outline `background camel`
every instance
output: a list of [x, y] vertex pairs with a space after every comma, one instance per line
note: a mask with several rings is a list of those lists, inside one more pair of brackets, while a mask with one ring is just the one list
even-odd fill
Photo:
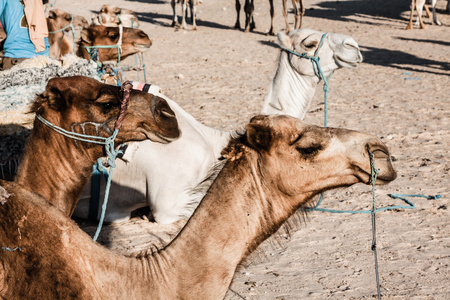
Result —
[[[245, 0], [244, 7], [245, 19], [245, 23], [244, 32], [253, 31], [256, 27], [253, 14], [254, 14], [254, 0]], [[292, 0], [292, 3], [295, 17], [294, 30], [301, 28], [302, 24], [302, 16], [304, 15], [305, 9], [303, 4], [303, 0]], [[286, 33], [290, 33], [290, 26], [288, 21], [288, 17], [287, 0], [282, 0], [283, 8], [282, 10], [285, 22], [285, 29]], [[274, 22], [274, 18], [275, 12], [273, 0], [269, 0], [270, 8], [271, 26], [268, 33], [270, 35], [275, 35]], [[241, 0], [235, 0], [235, 6], [237, 15], [236, 22], [234, 28], [237, 29], [241, 29], [240, 22], [240, 18]]]
[[188, 4], [189, 2], [190, 17], [191, 15], [192, 25], [192, 29], [193, 31], [197, 30], [196, 19], [196, 7], [199, 3], [199, 1], [197, 0], [171, 0], [171, 5], [173, 12], [173, 21], [171, 26], [175, 27], [179, 25], [178, 19], [176, 11], [176, 3], [179, 1], [182, 9], [181, 17], [182, 15], [182, 21], [180, 27], [182, 29], [187, 29], [187, 22], [186, 24], [187, 12]]
[[[410, 19], [408, 24], [406, 28], [407, 30], [412, 29], [412, 21], [415, 9], [416, 11], [417, 9], [417, 19], [415, 24], [420, 26], [421, 29], [426, 29], [426, 27], [423, 22], [422, 19], [422, 14], [424, 6], [427, 13], [427, 16], [430, 17], [431, 15], [427, 5], [425, 4], [426, 0], [412, 0], [411, 2], [411, 6]], [[436, 25], [441, 25], [441, 23], [437, 18], [436, 10], [435, 5], [436, 7], [437, 0], [431, 0], [432, 11], [433, 21]]]
[[[54, 9], [49, 11], [47, 19], [47, 24], [49, 33], [50, 57], [55, 58], [59, 58], [67, 54], [76, 52], [76, 44], [82, 29], [89, 27], [89, 25], [85, 18], [81, 16], [75, 16], [59, 9]], [[66, 28], [65, 31], [61, 29]], [[71, 23], [73, 27], [70, 27]]]
[[124, 27], [135, 28], [139, 28], [139, 23], [138, 19], [136, 15], [132, 10], [118, 7], [110, 4], [106, 4], [101, 7], [100, 13], [92, 16], [92, 24], [97, 25], [101, 25], [109, 27], [117, 27], [121, 23]]
[[122, 34], [120, 29], [117, 27], [107, 27], [100, 25], [92, 25], [81, 32], [81, 38], [78, 45], [77, 55], [89, 60], [90, 56], [86, 48], [89, 46], [116, 46], [118, 47], [104, 48], [98, 48], [98, 60], [102, 62], [112, 60], [118, 60], [119, 54], [119, 48], [120, 50], [120, 58], [123, 59], [131, 55], [147, 51], [150, 47], [152, 43], [147, 34], [140, 29], [128, 28], [124, 27]]
[[[220, 131], [204, 125], [197, 121], [177, 104], [164, 95], [157, 94], [165, 99], [176, 113], [182, 133], [181, 138], [168, 145], [159, 145], [150, 141], [145, 141], [129, 145], [123, 161], [117, 161], [117, 171], [113, 177], [113, 185], [105, 220], [111, 222], [129, 220], [130, 212], [139, 207], [150, 206], [153, 217], [159, 224], [167, 224], [182, 218], [189, 218], [208, 188], [211, 181], [204, 181], [211, 167], [215, 165], [222, 149], [228, 142], [231, 132]], [[281, 51], [279, 65], [262, 110], [263, 114], [288, 114], [302, 119], [309, 106], [319, 81], [313, 70], [312, 63], [307, 59], [301, 59]], [[328, 34], [318, 52], [323, 70], [327, 76], [333, 71], [343, 67], [354, 68], [361, 60], [358, 44], [351, 37], [339, 34]], [[290, 36], [283, 36], [284, 46], [313, 55], [318, 48], [323, 33], [308, 29], [292, 31]], [[86, 218], [90, 215], [100, 216], [101, 201], [94, 206], [99, 208], [92, 212], [90, 184], [85, 189], [74, 213], [75, 217]]]
[[138, 299], [149, 297], [157, 299], [223, 299], [233, 277], [237, 265], [263, 241], [274, 233], [298, 208], [302, 207], [317, 193], [334, 188], [348, 186], [359, 182], [370, 183], [371, 166], [369, 156], [373, 152], [375, 166], [380, 169], [376, 183], [383, 184], [395, 179], [396, 175], [391, 163], [388, 149], [381, 141], [372, 136], [342, 129], [321, 128], [305, 124], [295, 118], [284, 116], [255, 117], [246, 128], [246, 133], [232, 140], [222, 154], [228, 160], [199, 207], [177, 237], [166, 247], [155, 253], [150, 251], [135, 258], [119, 256], [96, 244], [67, 217], [41, 197], [18, 184], [0, 181], [0, 241], [14, 251], [1, 251], [0, 296], [7, 299], [15, 298], [64, 299], [68, 298], [97, 299], [109, 298]]
[[[104, 155], [103, 145], [74, 140], [56, 131], [39, 120], [35, 119], [32, 131], [28, 139], [15, 180], [19, 184], [42, 195], [68, 216], [71, 215], [78, 199], [92, 172], [92, 167], [98, 158]], [[31, 106], [31, 110], [53, 124], [68, 131], [95, 136], [110, 137], [114, 130], [114, 124], [118, 117], [121, 103], [122, 94], [119, 87], [102, 84], [96, 80], [88, 77], [75, 76], [51, 79], [48, 83], [45, 92], [38, 96]], [[135, 141], [147, 139], [162, 143], [167, 143], [178, 137], [179, 133], [177, 122], [173, 112], [164, 99], [137, 91], [132, 91], [122, 126], [115, 140], [119, 144], [129, 141]]]

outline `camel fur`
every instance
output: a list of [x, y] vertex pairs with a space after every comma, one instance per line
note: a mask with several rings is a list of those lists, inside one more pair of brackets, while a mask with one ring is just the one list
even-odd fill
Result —
[[[108, 204], [105, 220], [109, 222], [119, 222], [128, 220], [131, 211], [144, 206], [150, 206], [153, 218], [160, 224], [168, 224], [183, 218], [189, 218], [208, 188], [211, 182], [203, 180], [209, 175], [209, 171], [217, 162], [221, 150], [228, 142], [232, 133], [217, 130], [202, 124], [181, 108], [176, 102], [161, 94], [156, 94], [167, 101], [176, 114], [182, 134], [178, 140], [166, 145], [161, 145], [148, 141], [130, 144], [122, 160], [117, 160], [117, 171], [113, 176], [112, 192]], [[305, 59], [289, 58], [294, 63], [289, 65], [288, 56], [282, 51], [280, 58], [279, 67], [262, 110], [262, 114], [288, 114], [302, 119], [310, 104], [319, 80], [314, 74], [311, 62]], [[330, 34], [319, 52], [323, 69], [327, 73], [342, 67], [354, 67], [362, 60], [357, 43], [350, 37], [338, 34]], [[285, 43], [295, 44], [295, 49], [301, 52], [301, 40], [307, 39], [308, 51], [314, 52], [318, 46], [318, 41], [323, 33], [307, 29], [292, 32]], [[87, 218], [89, 214], [90, 185], [86, 186], [74, 215], [81, 218]], [[278, 109], [281, 102], [284, 109]]]
[[318, 193], [338, 187], [349, 186], [358, 182], [369, 183], [371, 170], [369, 154], [374, 153], [376, 166], [380, 171], [376, 183], [383, 184], [395, 179], [396, 175], [391, 163], [388, 149], [378, 138], [357, 132], [342, 129], [322, 128], [302, 123], [299, 119], [286, 116], [258, 116], [247, 125], [245, 134], [232, 140], [222, 154], [229, 159], [192, 217], [173, 241], [158, 252], [143, 253], [137, 257], [126, 257], [118, 255], [95, 243], [72, 221], [44, 198], [17, 183], [0, 181], [2, 199], [0, 207], [0, 299], [71, 299], [222, 299], [229, 287], [238, 264], [282, 225], [285, 220]]
[[[79, 141], [68, 137], [56, 131], [36, 118], [27, 143], [14, 181], [42, 195], [67, 215], [71, 215], [84, 187], [92, 174], [92, 168], [97, 159], [105, 155], [103, 145]], [[71, 132], [93, 136], [109, 137], [113, 134], [115, 123], [121, 109], [122, 92], [119, 87], [107, 85], [87, 77], [75, 76], [74, 77], [54, 78], [49, 81], [45, 91], [31, 104], [31, 112], [36, 113], [52, 124]], [[132, 90], [122, 125], [115, 139], [117, 145], [130, 141], [137, 141], [148, 139], [162, 143], [167, 143], [179, 137], [180, 134], [175, 116], [165, 100], [140, 91]]]

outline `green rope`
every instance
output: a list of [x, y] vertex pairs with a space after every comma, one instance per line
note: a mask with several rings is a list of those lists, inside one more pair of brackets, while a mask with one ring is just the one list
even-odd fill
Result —
[[[71, 138], [75, 140], [98, 144], [104, 145], [107, 156], [107, 161], [110, 167], [104, 199], [102, 207], [102, 212], [98, 227], [94, 236], [93, 240], [96, 241], [101, 230], [106, 210], [111, 182], [113, 168], [116, 168], [115, 160], [118, 155], [124, 153], [120, 150], [114, 150], [114, 141], [120, 129], [115, 129], [112, 135], [108, 138], [97, 136], [86, 135], [68, 131], [51, 123], [36, 113], [36, 118], [46, 125], [54, 130], [59, 133], [67, 137]], [[103, 168], [103, 164], [100, 157], [97, 161], [97, 166], [99, 169]]]
[[71, 18], [71, 20], [69, 24], [63, 28], [55, 31], [49, 32], [47, 33], [52, 34], [57, 33], [65, 30], [70, 27], [72, 32], [73, 40], [73, 51], [76, 52], [76, 33], [75, 29], [73, 25], [73, 20], [74, 18], [72, 13]]
[[376, 204], [375, 189], [375, 185], [376, 179], [379, 173], [379, 169], [375, 169], [375, 158], [374, 153], [370, 153], [371, 174], [372, 192], [372, 207], [371, 211], [372, 227], [372, 243], [371, 248], [374, 253], [375, 272], [378, 298], [380, 300], [381, 298], [379, 279], [378, 262], [377, 258], [376, 237]]

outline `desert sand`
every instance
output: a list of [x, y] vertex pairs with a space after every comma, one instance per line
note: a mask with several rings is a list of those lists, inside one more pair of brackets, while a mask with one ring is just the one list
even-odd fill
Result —
[[[333, 1], [305, 0], [306, 11], [302, 27], [328, 32], [336, 32], [350, 35], [359, 43], [364, 60], [356, 69], [343, 69], [335, 72], [330, 82], [328, 125], [358, 130], [378, 136], [388, 145], [394, 157], [398, 178], [389, 185], [376, 187], [377, 207], [405, 204], [386, 195], [391, 193], [441, 195], [441, 199], [410, 198], [416, 208], [377, 212], [377, 248], [382, 299], [450, 299], [450, 226], [449, 209], [450, 163], [448, 157], [450, 142], [450, 14], [445, 12], [446, 1], [438, 0], [437, 10], [442, 26], [431, 25], [430, 19], [425, 18], [427, 30], [405, 30], [409, 16], [409, 1], [347, 0]], [[257, 28], [252, 34], [233, 29], [236, 16], [234, 0], [203, 0], [197, 9], [198, 31], [171, 28], [172, 12], [169, 0], [112, 0], [107, 2], [82, 0], [78, 1], [57, 0], [54, 7], [90, 19], [91, 14], [98, 12], [103, 4], [113, 4], [136, 11], [142, 28], [151, 38], [153, 45], [145, 55], [147, 82], [159, 85], [165, 94], [206, 125], [225, 130], [233, 130], [243, 127], [252, 116], [258, 113], [275, 72], [280, 51], [276, 43], [276, 37], [265, 35], [270, 26], [269, 1], [256, 1], [255, 18]], [[369, 214], [336, 214], [316, 211], [308, 214], [305, 223], [281, 246], [262, 245], [258, 256], [253, 256], [237, 270], [226, 299], [360, 299], [377, 297], [372, 242], [371, 219]], [[105, 226], [100, 241], [115, 251], [127, 253], [144, 247], [152, 231], [159, 231], [158, 225], [147, 226], [148, 220], [136, 219], [123, 225]], [[371, 186], [356, 185], [349, 188], [326, 193], [322, 207], [345, 210], [370, 209], [372, 202]], [[323, 93], [319, 87], [305, 121], [317, 125], [323, 125]], [[283, 30], [284, 22], [281, 13], [281, 1], [275, 1], [275, 31]], [[125, 72], [126, 79], [137, 80], [136, 72]], [[93, 227], [81, 222], [86, 231], [93, 233]], [[164, 238], [169, 239], [174, 236], [164, 232]]]

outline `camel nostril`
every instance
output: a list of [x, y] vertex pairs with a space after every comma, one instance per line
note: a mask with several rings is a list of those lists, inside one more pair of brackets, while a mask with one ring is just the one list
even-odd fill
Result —
[[172, 118], [173, 117], [175, 117], [175, 115], [170, 109], [170, 111], [165, 108], [162, 108], [161, 110], [161, 114], [164, 116]]

